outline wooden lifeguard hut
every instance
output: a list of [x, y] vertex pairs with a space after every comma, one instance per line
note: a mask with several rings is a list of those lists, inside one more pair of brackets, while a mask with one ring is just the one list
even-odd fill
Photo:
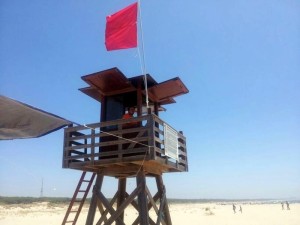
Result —
[[[132, 224], [139, 225], [159, 224], [168, 225], [172, 224], [168, 207], [165, 188], [163, 183], [162, 174], [170, 172], [183, 172], [188, 171], [188, 165], [186, 145], [186, 139], [182, 132], [177, 131], [159, 117], [159, 113], [163, 105], [175, 103], [174, 97], [188, 93], [188, 89], [178, 77], [159, 83], [154, 80], [149, 74], [127, 78], [117, 67], [81, 77], [89, 86], [79, 90], [101, 103], [100, 123], [84, 125], [72, 125], [64, 130], [63, 168], [77, 169], [83, 172], [62, 224], [76, 224], [81, 208], [96, 176], [87, 218], [86, 225], [99, 224], [112, 224], [121, 225], [125, 224], [124, 213], [126, 208], [131, 204], [138, 212], [137, 217]], [[117, 190], [113, 198], [109, 199], [102, 193], [103, 180], [105, 176], [115, 177], [118, 181]], [[155, 179], [157, 186], [157, 193], [152, 195], [147, 186], [147, 181], [150, 177]], [[126, 182], [127, 178], [136, 178], [136, 188], [129, 194], [126, 189]], [[135, 107], [137, 116], [129, 119], [121, 119], [128, 107]], [[100, 218], [95, 218], [97, 208], [100, 212]], [[154, 212], [155, 217], [149, 215], [150, 208]], [[127, 126], [130, 124], [135, 126]], [[149, 104], [146, 104], [147, 99]]]

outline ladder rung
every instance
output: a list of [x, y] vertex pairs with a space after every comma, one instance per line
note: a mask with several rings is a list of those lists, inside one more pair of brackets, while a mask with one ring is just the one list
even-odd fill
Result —
[[80, 190], [77, 192], [86, 192], [86, 190]]
[[67, 221], [64, 223], [73, 223], [75, 221]]
[[90, 180], [82, 180], [82, 182], [90, 182]]

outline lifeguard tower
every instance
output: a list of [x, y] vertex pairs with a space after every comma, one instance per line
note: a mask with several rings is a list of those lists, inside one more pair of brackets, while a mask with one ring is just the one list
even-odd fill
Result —
[[[160, 224], [167, 225], [172, 224], [168, 207], [165, 188], [163, 183], [162, 174], [170, 172], [183, 172], [188, 171], [188, 165], [186, 145], [186, 139], [182, 132], [177, 131], [164, 121], [159, 118], [159, 113], [163, 105], [175, 103], [174, 97], [188, 93], [188, 90], [178, 77], [159, 83], [154, 80], [149, 74], [127, 78], [117, 67], [81, 77], [89, 86], [79, 90], [101, 103], [100, 123], [89, 124], [82, 126], [70, 126], [64, 130], [63, 168], [77, 169], [83, 172], [62, 224], [76, 224], [81, 208], [96, 176], [87, 218], [86, 225], [99, 224], [111, 224], [122, 225], [126, 224], [124, 218], [126, 208], [131, 205], [138, 211], [136, 219], [131, 224], [138, 225]], [[105, 176], [115, 177], [118, 181], [117, 190], [113, 198], [109, 199], [102, 193], [103, 180]], [[157, 193], [152, 195], [147, 186], [147, 181], [150, 177], [155, 179], [157, 187]], [[121, 119], [128, 107], [135, 107], [137, 116], [129, 119]], [[128, 178], [136, 178], [136, 187], [131, 193], [127, 193], [126, 182]], [[100, 213], [100, 218], [94, 218], [98, 209]], [[155, 216], [149, 214], [151, 209]], [[146, 108], [146, 99], [149, 103]], [[133, 123], [135, 126], [126, 126]]]

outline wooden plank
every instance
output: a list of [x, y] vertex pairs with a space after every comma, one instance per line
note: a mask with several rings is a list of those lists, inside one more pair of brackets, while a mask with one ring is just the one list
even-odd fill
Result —
[[[109, 209], [106, 208], [106, 210], [104, 210], [101, 212], [101, 216], [96, 225], [98, 225], [99, 223], [99, 225], [103, 223], [101, 222], [107, 222], [108, 218], [107, 220], [107, 214], [109, 213]], [[114, 196], [111, 200], [109, 204], [110, 204], [111, 207], [113, 207], [113, 205], [116, 201], [118, 197], [118, 192], [116, 192]], [[99, 202], [101, 202], [100, 199]]]
[[63, 154], [62, 167], [64, 168], [68, 168], [69, 166], [69, 162], [70, 161], [66, 160], [66, 156], [67, 157], [69, 156], [69, 152], [67, 151], [65, 151], [65, 147], [66, 149], [69, 144], [69, 140], [70, 134], [67, 132], [66, 131], [67, 128], [65, 128], [64, 131], [64, 136], [63, 149], [64, 147]]
[[[158, 192], [154, 195], [153, 199], [155, 203], [159, 198], [159, 193]], [[132, 224], [133, 225], [138, 225], [139, 223], [139, 215]], [[152, 204], [150, 201], [148, 204], [148, 211], [152, 208]], [[136, 210], [138, 210], [138, 206], [139, 205], [135, 206]]]
[[[138, 212], [138, 204], [134, 198], [130, 203]], [[129, 195], [126, 191], [126, 198], [130, 197], [129, 196]]]
[[109, 173], [117, 173], [115, 174], [122, 173], [128, 173], [128, 174], [136, 172], [140, 169], [140, 166], [136, 165], [132, 165], [134, 166], [129, 166], [123, 167], [125, 166], [119, 167], [116, 166], [104, 168], [103, 167], [102, 172], [106, 174]]
[[162, 218], [164, 214], [163, 210], [165, 209], [165, 205], [166, 199], [165, 190], [164, 188], [163, 193], [159, 193], [161, 194], [161, 198], [159, 199], [161, 199], [160, 203], [159, 212], [157, 215], [158, 215], [156, 224], [159, 225], [161, 223], [163, 223], [163, 225], [166, 225], [165, 221], [161, 219], [164, 219]]
[[[103, 220], [103, 222], [105, 222], [107, 221], [107, 218], [105, 214], [105, 211], [101, 202], [99, 201], [97, 201], [97, 205], [98, 209], [100, 212], [101, 218], [99, 218]], [[98, 220], [97, 225], [99, 223], [100, 225], [101, 223], [100, 224]]]
[[[74, 146], [70, 146], [70, 145], [64, 148], [64, 150], [74, 150], [86, 148], [97, 147], [102, 147], [115, 145], [122, 144], [131, 143], [133, 142], [137, 144], [142, 144], [142, 142], [146, 142], [148, 141], [148, 137], [138, 137], [129, 139], [121, 137], [116, 137], [115, 136], [116, 140], [101, 142], [97, 142], [93, 144], [83, 144]], [[95, 136], [92, 138], [94, 139], [97, 137]]]
[[71, 137], [72, 136], [74, 136], [78, 137], [79, 136], [80, 137], [84, 135], [84, 134], [77, 131], [72, 131], [74, 132], [70, 132]]
[[141, 192], [142, 188], [141, 186], [137, 186], [137, 187], [132, 193], [119, 207], [116, 212], [110, 205], [109, 205], [107, 200], [106, 199], [103, 195], [102, 193], [98, 193], [98, 196], [109, 211], [109, 212], [111, 215], [111, 216], [106, 223], [106, 225], [110, 225], [111, 224], [115, 221], [118, 220], [119, 223], [124, 224], [124, 222], [120, 220], [119, 216], [124, 210], [134, 199], [137, 195]]
[[[155, 202], [148, 188], [147, 187], [146, 185], [146, 193], [148, 196], [149, 202], [158, 216], [159, 212], [159, 210], [156, 205], [156, 200]], [[148, 206], [148, 210], [150, 210], [151, 207]], [[164, 222], [163, 225], [165, 225]]]
[[139, 214], [140, 214], [139, 219], [140, 217], [140, 225], [149, 225], [149, 218], [147, 200], [145, 190], [146, 184], [145, 175], [143, 171], [144, 170], [140, 170], [137, 176], [137, 185], [140, 186], [141, 186], [141, 190], [138, 196]]
[[113, 68], [111, 69], [110, 69], [91, 74], [83, 76], [82, 75], [82, 79], [86, 82], [92, 87], [96, 89], [103, 95], [107, 96], [113, 94], [125, 93], [127, 92], [136, 90], [136, 88], [131, 84], [123, 73], [117, 68]]
[[[115, 215], [116, 211], [114, 209], [110, 204], [103, 194], [101, 192], [97, 191], [96, 194], [97, 196], [106, 208], [111, 215]], [[114, 217], [112, 216], [107, 220], [106, 225], [109, 225], [113, 223], [111, 222], [117, 221], [115, 220], [119, 221], [120, 224], [125, 225], [125, 223], [117, 217], [116, 216]]]
[[93, 164], [95, 160], [95, 130], [92, 130], [92, 131], [91, 135], [92, 133], [91, 144], [91, 164]]
[[[93, 172], [97, 171], [105, 174], [106, 175], [119, 177], [117, 176], [124, 176], [125, 173], [124, 173], [117, 171], [113, 171], [113, 169], [110, 173], [110, 170], [104, 168], [109, 168], [114, 165], [114, 162], [118, 162], [118, 160], [114, 160], [110, 159], [105, 161], [107, 163], [103, 163], [104, 160], [99, 161], [95, 161], [93, 165], [92, 165], [88, 162], [70, 162], [70, 166], [67, 168], [84, 170]], [[141, 157], [140, 160], [135, 162], [135, 164], [140, 165], [144, 162], [144, 166], [146, 174], [154, 174], [161, 175], [162, 173], [169, 172], [174, 172], [187, 171], [187, 167], [186, 166], [178, 165], [178, 168], [175, 167], [170, 165], [162, 165], [158, 167], [150, 166], [148, 168], [147, 162], [149, 161], [143, 161], [143, 157]], [[130, 159], [130, 158], [126, 161], [125, 159], [123, 162], [125, 166], [128, 166], [128, 163], [132, 164], [133, 163]], [[128, 175], [133, 175], [136, 173], [132, 172], [132, 174], [129, 169], [128, 171]]]
[[[172, 225], [172, 223], [170, 213], [169, 211], [167, 199], [165, 197], [164, 208], [163, 208], [166, 224], [168, 225]], [[156, 176], [156, 180], [157, 186], [159, 193], [164, 193], [165, 195], [165, 185], [164, 187], [162, 176]]]
[[[126, 165], [129, 162], [144, 161], [144, 155], [146, 161], [151, 161], [155, 160], [157, 163], [152, 166], [156, 166], [156, 170], [148, 169], [147, 173], [160, 174], [164, 172], [170, 172], [187, 171], [188, 166], [185, 138], [183, 135], [178, 133], [179, 138], [183, 140], [179, 142], [179, 160], [175, 161], [164, 156], [164, 150], [159, 146], [163, 146], [163, 137], [157, 135], [163, 135], [163, 126], [164, 122], [158, 117], [154, 115], [148, 115], [135, 119], [138, 121], [147, 121], [147, 125], [145, 126], [132, 129], [126, 129], [122, 130], [122, 125], [128, 121], [120, 120], [116, 120], [86, 125], [92, 127], [97, 127], [101, 129], [106, 126], [114, 124], [118, 124], [118, 130], [109, 132], [122, 136], [134, 131], [140, 131], [140, 134], [130, 140], [115, 137], [116, 140], [98, 142], [98, 138], [103, 137], [108, 137], [109, 135], [105, 133], [99, 133], [99, 131], [93, 131], [83, 126], [67, 128], [65, 134], [63, 158], [63, 167], [66, 168], [87, 169], [90, 171], [100, 170], [105, 165], [119, 163]], [[102, 147], [115, 148], [116, 150], [104, 152], [102, 151], [98, 152], [97, 150]], [[79, 132], [81, 136], [77, 136], [69, 137], [70, 132]], [[156, 145], [153, 147], [139, 147], [143, 143], [149, 146]], [[147, 132], [146, 138], [142, 132], [142, 131]], [[133, 141], [139, 142], [139, 144], [130, 143]], [[128, 145], [124, 147], [131, 147], [125, 150], [123, 145]], [[94, 157], [94, 164], [91, 162]]]
[[88, 213], [87, 219], [86, 221], [86, 225], [93, 225], [93, 220], [94, 222], [95, 215], [97, 204], [97, 193], [100, 189], [101, 191], [104, 176], [100, 174], [97, 174], [96, 182], [95, 183], [92, 197], [89, 210]]
[[[125, 200], [126, 194], [126, 178], [119, 178], [118, 189], [118, 195], [117, 206], [117, 210], [120, 210], [120, 208], [122, 204]], [[120, 214], [119, 218], [123, 221], [124, 221], [124, 211]], [[116, 225], [121, 225], [117, 220]]]

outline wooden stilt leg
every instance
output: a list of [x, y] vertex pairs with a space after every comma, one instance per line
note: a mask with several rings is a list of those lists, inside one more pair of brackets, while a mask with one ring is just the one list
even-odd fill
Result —
[[93, 194], [91, 200], [90, 206], [87, 217], [86, 224], [87, 225], [93, 225], [94, 220], [97, 206], [97, 194], [98, 190], [101, 190], [102, 185], [104, 176], [100, 174], [97, 174], [97, 176], [95, 184], [93, 190]]
[[[172, 225], [172, 223], [169, 210], [168, 204], [166, 196], [166, 192], [165, 187], [163, 183], [162, 176], [160, 175], [158, 176], [156, 176], [156, 180], [158, 191], [160, 194], [161, 201], [163, 213], [165, 220], [166, 224], [168, 225]], [[161, 211], [161, 206], [160, 209]]]
[[[117, 207], [117, 211], [119, 209], [121, 205], [124, 201], [126, 196], [126, 178], [119, 178], [118, 191]], [[119, 217], [122, 220], [120, 221], [124, 221], [124, 211]], [[121, 225], [122, 223], [121, 224], [118, 220], [116, 223], [116, 225]]]
[[149, 219], [148, 208], [146, 192], [146, 180], [144, 172], [141, 170], [138, 174], [136, 180], [137, 178], [137, 186], [141, 185], [141, 190], [139, 194], [138, 195], [139, 216], [140, 221], [140, 225], [149, 225]]
[[[104, 176], [105, 175], [97, 174], [96, 182], [94, 186], [93, 193], [87, 218], [86, 225], [93, 225], [97, 207], [100, 211], [101, 216], [96, 224], [106, 224], [125, 225], [124, 218], [125, 209], [131, 204], [139, 211], [139, 215], [132, 224], [135, 225], [155, 225], [172, 225], [166, 194], [165, 187], [163, 183], [162, 175], [155, 176], [158, 191], [153, 197], [147, 187], [146, 182], [146, 175], [142, 169], [136, 176], [137, 188], [129, 195], [126, 193], [126, 186], [127, 178], [119, 178], [118, 183], [118, 190], [113, 198], [109, 203], [108, 199], [101, 192]], [[152, 207], [157, 215], [157, 219], [155, 223], [149, 216], [149, 211]], [[117, 203], [117, 209], [112, 208], [114, 203]], [[160, 201], [159, 209], [156, 205], [158, 200]], [[137, 202], [133, 199], [138, 198]]]

